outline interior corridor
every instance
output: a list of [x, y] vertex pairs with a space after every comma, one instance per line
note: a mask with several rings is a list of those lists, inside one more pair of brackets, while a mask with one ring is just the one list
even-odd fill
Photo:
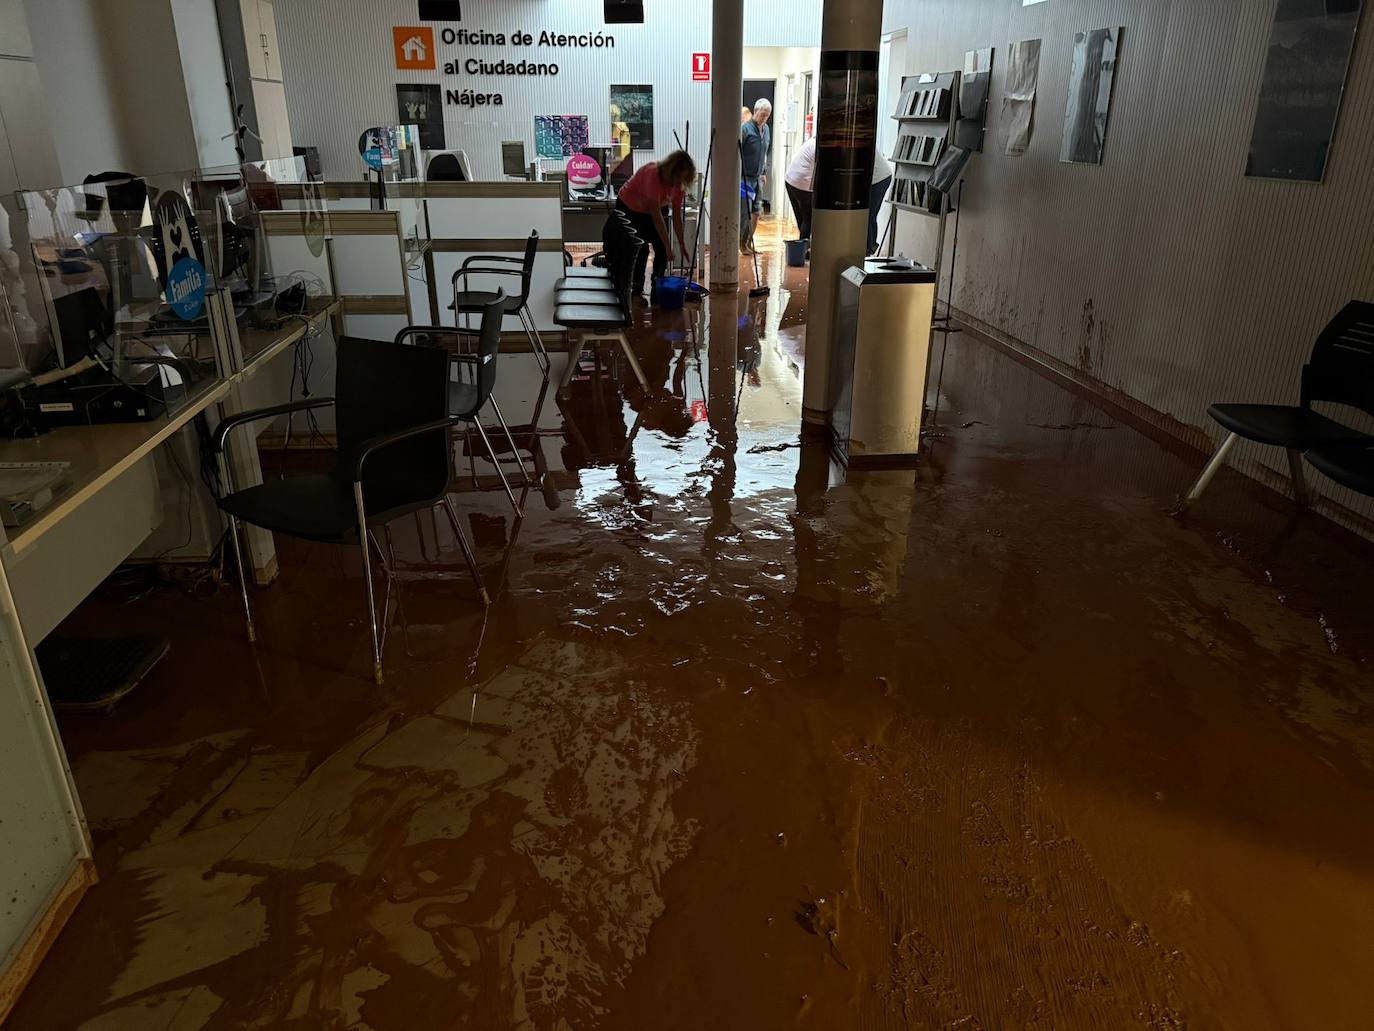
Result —
[[643, 392], [624, 368], [587, 359], [566, 403], [555, 400], [529, 354], [504, 360], [498, 394], [544, 474], [517, 522], [486, 465], [458, 498], [497, 601], [483, 616], [447, 529], [424, 519], [398, 523], [396, 548], [410, 572], [386, 644], [387, 685], [373, 686], [356, 556], [281, 538], [281, 584], [255, 596], [261, 642], [248, 645], [233, 585], [111, 581], [77, 616], [107, 634], [156, 626], [173, 652], [114, 715], [61, 721], [102, 873], [14, 1010], [13, 1031], [190, 1031], [202, 1028], [538, 1029], [1007, 1028], [1367, 1028], [1374, 1009], [1374, 748], [1372, 547], [1230, 473], [1183, 522], [1169, 514], [1202, 458], [1161, 445], [969, 333], [937, 345], [931, 402], [939, 407], [918, 470], [842, 474], [822, 446], [798, 440], [805, 298], [773, 235], [761, 259], [769, 299], [718, 298], [677, 313], [638, 308], [634, 342], [654, 389]]

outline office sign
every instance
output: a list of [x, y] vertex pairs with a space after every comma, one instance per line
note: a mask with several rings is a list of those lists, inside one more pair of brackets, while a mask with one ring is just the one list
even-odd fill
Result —
[[437, 70], [437, 52], [434, 29], [426, 26], [393, 26], [393, 45], [396, 69], [401, 70]]
[[154, 250], [166, 302], [178, 317], [186, 321], [195, 320], [204, 308], [207, 284], [198, 222], [185, 198], [174, 191], [165, 191], [159, 196], [154, 209]]
[[601, 164], [591, 156], [583, 154], [574, 154], [567, 162], [567, 175], [569, 184], [575, 187], [589, 187], [599, 182], [602, 174]]
[[711, 82], [711, 53], [692, 53], [692, 81], [703, 82]]

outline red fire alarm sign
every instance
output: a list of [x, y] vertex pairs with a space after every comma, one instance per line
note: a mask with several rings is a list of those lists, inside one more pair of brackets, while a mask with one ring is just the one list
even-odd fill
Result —
[[693, 53], [692, 58], [692, 81], [709, 82], [711, 77], [710, 67], [711, 63], [711, 55], [707, 53]]

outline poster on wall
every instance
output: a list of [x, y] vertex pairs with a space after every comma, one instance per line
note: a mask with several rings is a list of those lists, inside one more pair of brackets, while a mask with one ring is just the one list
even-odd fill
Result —
[[1364, 0], [1278, 0], [1245, 174], [1254, 177], [1320, 182], [1324, 179], [1329, 150], [1336, 128], [1341, 102]]
[[446, 139], [443, 115], [441, 87], [437, 84], [396, 84], [398, 119], [400, 123], [418, 126], [420, 147], [425, 150], [446, 150]]
[[[650, 150], [654, 148], [654, 92], [652, 84], [632, 85], [614, 85], [610, 85], [610, 118], [613, 128], [613, 136], [618, 136], [616, 131], [622, 123], [628, 130], [631, 148], [635, 150]], [[618, 137], [614, 142], [621, 142]]]
[[1123, 30], [1119, 28], [1093, 30], [1076, 34], [1071, 66], [1064, 135], [1061, 150], [1060, 162], [1099, 164], [1103, 161], [1116, 64]]
[[1027, 151], [1031, 137], [1041, 49], [1041, 39], [1020, 41], [1012, 45], [1009, 52], [1006, 86], [1002, 106], [1002, 120], [1007, 132], [1005, 154], [1020, 155]]
[[560, 115], [556, 116], [534, 116], [537, 157], [544, 159], [555, 159], [571, 157], [589, 144], [588, 116], [582, 115]]
[[855, 210], [868, 208], [877, 138], [878, 56], [877, 51], [829, 51], [821, 54], [816, 170], [814, 182], [814, 207], [823, 210]]
[[982, 152], [994, 50], [990, 47], [966, 52], [959, 90], [959, 116], [955, 130], [955, 146], [974, 151]]

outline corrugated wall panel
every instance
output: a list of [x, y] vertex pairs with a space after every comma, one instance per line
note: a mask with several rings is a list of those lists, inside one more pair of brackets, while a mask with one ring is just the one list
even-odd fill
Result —
[[[1374, 155], [1374, 14], [1365, 13], [1324, 185], [1251, 180], [1243, 176], [1276, 0], [1116, 0], [1055, 0], [1025, 8], [1018, 0], [888, 0], [886, 29], [908, 29], [908, 73], [958, 68], [967, 49], [996, 47], [986, 150], [971, 164], [961, 220], [955, 306], [1012, 337], [1024, 341], [1181, 422], [1219, 436], [1204, 409], [1218, 399], [1296, 402], [1300, 369], [1320, 328], [1350, 298], [1374, 299], [1374, 192], [1370, 186]], [[1059, 163], [1072, 40], [1076, 30], [1124, 26], [1104, 164], [1100, 167]], [[1005, 156], [1000, 112], [1009, 43], [1028, 38], [1043, 39], [1034, 135], [1027, 155]], [[1261, 467], [1287, 475], [1285, 458], [1274, 450], [1247, 446], [1234, 452], [1237, 466], [1272, 483]], [[898, 244], [912, 254], [930, 254], [934, 221], [903, 214]], [[1322, 482], [1330, 499], [1366, 518], [1374, 518], [1374, 503]]]
[[[442, 71], [397, 71], [392, 58], [392, 27], [417, 24], [415, 0], [276, 0], [275, 6], [290, 121], [295, 144], [319, 146], [325, 173], [330, 178], [361, 178], [363, 171], [355, 144], [367, 127], [396, 123], [395, 83], [416, 82], [504, 95], [503, 106], [475, 108], [444, 105], [449, 149], [465, 149], [479, 178], [500, 178], [500, 140], [523, 139], [531, 161], [534, 156], [533, 117], [537, 115], [586, 114], [593, 144], [610, 144], [609, 87], [612, 83], [652, 83], [655, 87], [655, 154], [674, 149], [673, 129], [682, 135], [689, 118], [693, 128], [693, 152], [704, 157], [709, 133], [710, 84], [691, 81], [691, 54], [711, 50], [711, 4], [646, 4], [646, 25], [604, 25], [599, 0], [476, 0], [463, 4], [464, 22], [449, 27], [504, 33], [508, 40], [513, 32], [602, 33], [615, 37], [615, 48], [569, 50], [534, 47], [464, 47], [439, 45], [439, 59], [527, 60], [559, 63], [558, 76], [512, 77], [443, 76]], [[820, 38], [820, 0], [803, 0], [784, 9], [766, 0], [748, 0], [746, 41], [751, 45], [815, 46]]]

